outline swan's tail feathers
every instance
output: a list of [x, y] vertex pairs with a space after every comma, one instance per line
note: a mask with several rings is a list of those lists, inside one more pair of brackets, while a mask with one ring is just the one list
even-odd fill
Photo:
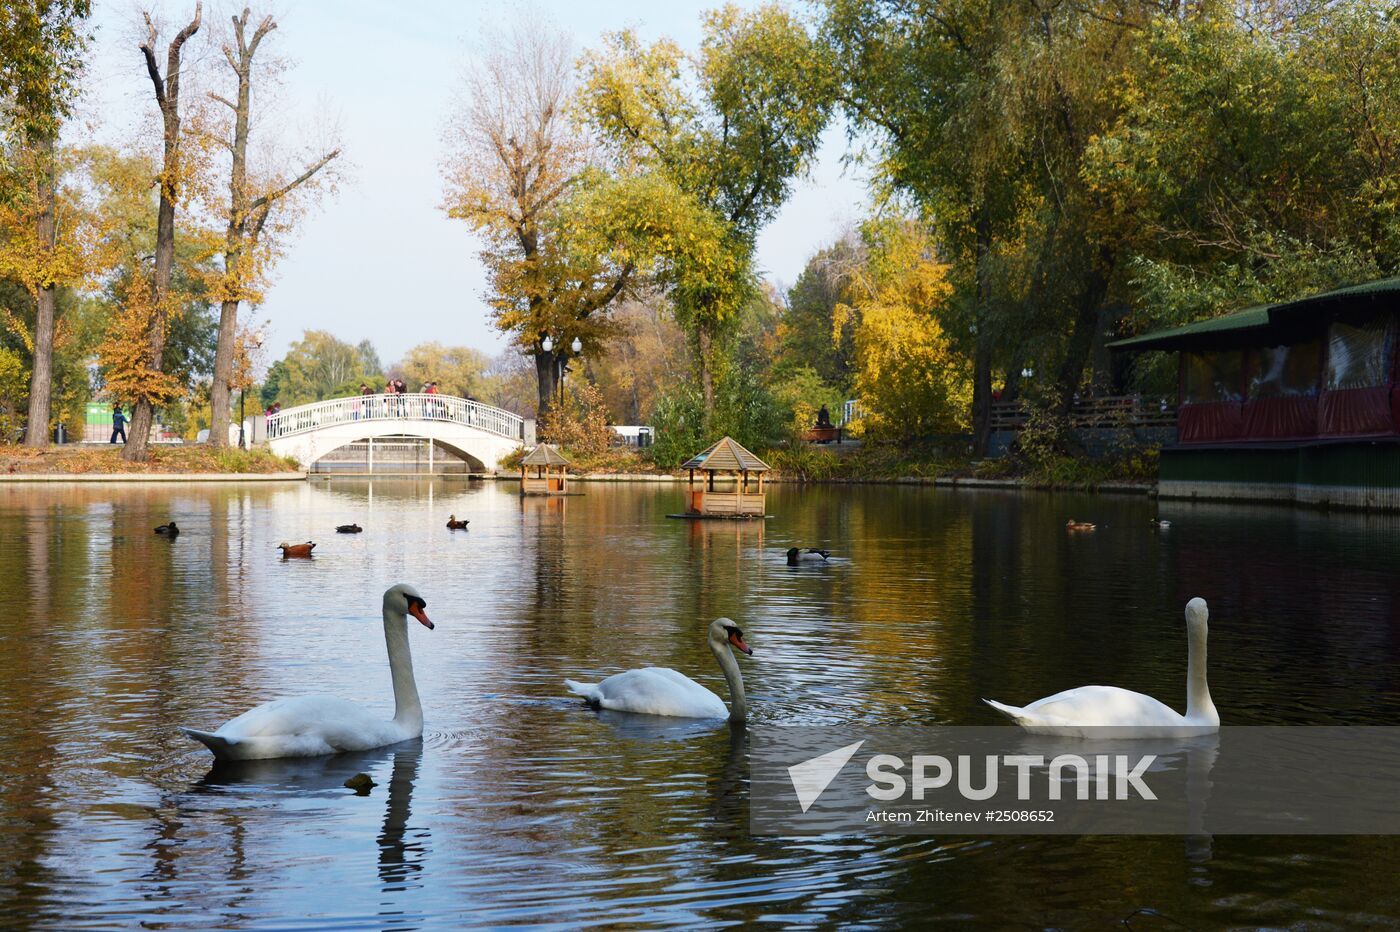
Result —
[[237, 742], [217, 734], [184, 727], [178, 729], [187, 736], [203, 744], [218, 757], [226, 755]]
[[598, 686], [594, 684], [584, 683], [566, 679], [564, 684], [571, 692], [584, 698], [589, 705], [595, 708], [599, 707], [603, 698]]
[[1020, 725], [1026, 725], [1031, 721], [1022, 709], [1006, 705], [993, 700], [983, 699], [982, 701], [1005, 716], [1012, 721]]

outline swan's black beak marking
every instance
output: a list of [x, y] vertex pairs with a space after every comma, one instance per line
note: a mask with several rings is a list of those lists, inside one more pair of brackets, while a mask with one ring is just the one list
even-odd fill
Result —
[[743, 637], [742, 631], [736, 628], [730, 628], [728, 640], [731, 645], [748, 655], [752, 656], [754, 652], [752, 648], [747, 645]]

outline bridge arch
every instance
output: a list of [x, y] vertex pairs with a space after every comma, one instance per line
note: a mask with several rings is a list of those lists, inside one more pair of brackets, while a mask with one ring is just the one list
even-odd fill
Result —
[[295, 458], [302, 467], [308, 469], [325, 455], [354, 442], [399, 436], [425, 439], [488, 472], [497, 470], [500, 459], [524, 445], [533, 444], [533, 423], [505, 410], [463, 398], [438, 394], [363, 395], [332, 399], [287, 409], [267, 417], [268, 446], [274, 453]]

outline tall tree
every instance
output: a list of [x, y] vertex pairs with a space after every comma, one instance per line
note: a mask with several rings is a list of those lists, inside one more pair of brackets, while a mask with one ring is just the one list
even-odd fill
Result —
[[619, 161], [658, 171], [722, 224], [726, 257], [719, 275], [709, 256], [701, 267], [682, 252], [670, 263], [672, 292], [678, 318], [694, 340], [707, 419], [713, 414], [715, 374], [720, 340], [751, 294], [753, 245], [759, 231], [776, 213], [816, 149], [832, 105], [831, 62], [824, 46], [814, 41], [796, 18], [775, 4], [744, 13], [732, 5], [707, 15], [701, 50], [691, 58], [669, 39], [644, 47], [631, 30], [615, 33], [583, 58], [583, 99], [588, 119]]
[[35, 304], [26, 445], [40, 447], [49, 443], [53, 353], [57, 311], [57, 287], [64, 276], [56, 264], [59, 235], [56, 208], [58, 181], [58, 140], [61, 124], [70, 112], [83, 66], [81, 56], [88, 40], [84, 22], [90, 13], [90, 0], [15, 0], [0, 8], [0, 99], [9, 98], [21, 151], [20, 174], [32, 180], [32, 242], [38, 251], [26, 282]]
[[[149, 12], [144, 13], [148, 36], [140, 46], [162, 118], [163, 161], [158, 181], [160, 190], [154, 267], [147, 300], [135, 301], [136, 330], [143, 340], [138, 359], [152, 378], [152, 390], [156, 389], [163, 369], [168, 323], [171, 312], [170, 289], [175, 257], [176, 207], [184, 181], [181, 154], [181, 116], [179, 99], [182, 53], [185, 43], [201, 28], [202, 0], [197, 0], [193, 18], [176, 34], [167, 47], [164, 74], [157, 58], [158, 32]], [[140, 389], [135, 397], [130, 437], [122, 455], [131, 462], [143, 462], [147, 458], [149, 436], [154, 418], [154, 406], [160, 395]]]
[[466, 221], [486, 239], [482, 255], [491, 275], [491, 303], [498, 328], [515, 334], [518, 347], [535, 360], [541, 417], [550, 408], [560, 371], [575, 354], [572, 347], [575, 338], [592, 351], [611, 334], [605, 311], [627, 289], [638, 267], [633, 257], [614, 255], [613, 243], [585, 234], [579, 213], [590, 202], [577, 196], [581, 189], [606, 182], [606, 177], [590, 169], [594, 162], [591, 147], [570, 118], [573, 66], [569, 37], [546, 24], [522, 20], [475, 61], [466, 79], [466, 97], [449, 130], [452, 152], [444, 167], [447, 191], [445, 206], [449, 216]]
[[248, 177], [248, 147], [252, 123], [253, 62], [261, 43], [278, 26], [271, 15], [264, 16], [249, 34], [251, 11], [245, 7], [240, 15], [232, 17], [233, 41], [224, 45], [221, 51], [235, 81], [235, 94], [230, 98], [211, 93], [210, 98], [227, 108], [232, 119], [229, 135], [221, 140], [230, 154], [223, 274], [218, 289], [221, 308], [218, 343], [210, 392], [211, 412], [210, 445], [226, 446], [230, 413], [230, 386], [237, 350], [238, 328], [237, 315], [241, 300], [257, 299], [259, 283], [268, 257], [262, 241], [270, 216], [288, 197], [308, 183], [341, 153], [337, 147], [320, 156], [289, 180], [276, 171], [260, 186]]

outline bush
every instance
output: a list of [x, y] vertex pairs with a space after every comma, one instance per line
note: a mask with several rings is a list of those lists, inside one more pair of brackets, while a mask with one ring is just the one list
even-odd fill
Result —
[[726, 434], [750, 450], [758, 450], [776, 445], [788, 438], [788, 425], [793, 413], [774, 397], [751, 369], [736, 367], [727, 372], [716, 388], [716, 399], [713, 423], [708, 442], [712, 443]]
[[607, 451], [615, 435], [608, 425], [608, 413], [600, 391], [592, 382], [581, 380], [568, 390], [562, 404], [557, 402], [549, 408], [539, 422], [539, 435], [546, 441], [583, 456], [602, 454]]
[[780, 405], [787, 420], [786, 431], [791, 439], [799, 439], [803, 433], [815, 425], [820, 407], [826, 406], [832, 419], [839, 420], [844, 398], [839, 389], [823, 381], [815, 369], [808, 365], [786, 369], [774, 377], [770, 384], [772, 397]]
[[833, 452], [804, 443], [795, 443], [766, 451], [764, 458], [775, 471], [784, 476], [790, 476], [803, 481], [819, 481], [829, 479], [836, 476], [841, 466], [840, 458]]
[[658, 396], [652, 419], [654, 429], [652, 445], [647, 450], [647, 455], [658, 467], [671, 470], [703, 448], [703, 401], [699, 391], [691, 386], [681, 386], [666, 390]]

